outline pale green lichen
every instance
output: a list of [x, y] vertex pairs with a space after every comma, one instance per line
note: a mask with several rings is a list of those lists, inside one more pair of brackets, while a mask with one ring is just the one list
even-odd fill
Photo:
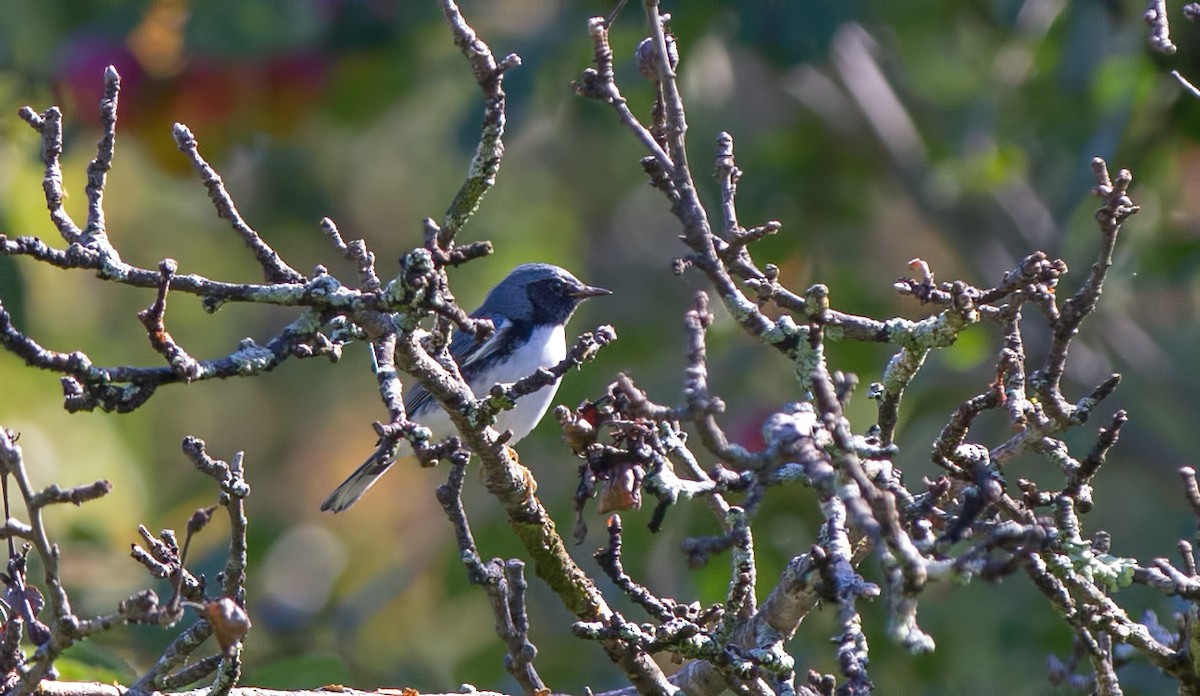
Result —
[[100, 266], [97, 270], [98, 277], [108, 280], [114, 280], [122, 283], [128, 279], [130, 267], [119, 259], [121, 258], [111, 255], [103, 255]]
[[811, 384], [812, 377], [825, 363], [822, 345], [814, 347], [804, 341], [788, 354], [793, 363], [793, 369], [799, 383], [807, 390]]
[[[469, 402], [461, 410], [472, 428], [479, 429], [494, 425], [496, 420], [496, 414], [501, 410], [511, 409], [514, 401], [511, 397], [504, 395], [498, 397], [489, 395], [483, 399]], [[504, 405], [504, 408], [495, 408], [496, 404]]]
[[1060, 572], [1068, 568], [1110, 591], [1114, 591], [1132, 584], [1137, 564], [1135, 559], [1118, 557], [1105, 553], [1098, 553], [1093, 550], [1090, 543], [1081, 539], [1061, 542], [1061, 548], [1067, 553], [1054, 556], [1059, 562], [1057, 568]]
[[239, 350], [229, 356], [237, 366], [240, 375], [251, 375], [260, 373], [267, 369], [276, 357], [269, 349], [257, 345], [251, 339], [246, 339], [239, 345]]
[[793, 462], [782, 465], [771, 472], [771, 480], [786, 484], [789, 483], [798, 483], [807, 486], [811, 485], [811, 480], [802, 465]]
[[773, 346], [787, 346], [786, 355], [792, 361], [794, 371], [801, 385], [807, 386], [815, 369], [823, 364], [823, 355], [820, 345], [815, 347], [810, 344], [811, 327], [807, 325], [798, 325], [792, 317], [784, 315], [772, 324], [761, 336], [764, 341]]
[[428, 427], [421, 425], [415, 425], [409, 432], [407, 439], [414, 444], [427, 444], [433, 437], [432, 432]]
[[882, 383], [885, 393], [896, 393], [906, 388], [923, 364], [929, 352], [929, 349], [911, 349], [903, 346], [889, 361], [882, 377]]
[[337, 279], [330, 275], [323, 275], [311, 280], [306, 286], [306, 291], [309, 296], [315, 298], [331, 298], [337, 296], [341, 286]]
[[721, 295], [722, 301], [732, 317], [740, 324], [743, 324], [751, 318], [758, 310], [757, 306], [739, 293]]
[[925, 654], [933, 652], [936, 646], [934, 639], [920, 628], [912, 615], [904, 615], [902, 619], [893, 614], [888, 629], [889, 637], [903, 646], [913, 654]]
[[402, 273], [388, 282], [383, 291], [384, 301], [391, 307], [411, 306], [420, 304], [426, 297], [430, 290], [427, 285], [419, 288], [414, 288], [404, 282], [409, 277], [425, 275], [433, 271], [434, 263], [431, 253], [422, 247], [410, 251], [401, 258]]
[[356, 340], [364, 340], [367, 338], [366, 333], [361, 327], [351, 321], [347, 317], [341, 316], [335, 316], [324, 325], [328, 328], [328, 336], [330, 340], [336, 343], [346, 343]]
[[909, 348], [926, 350], [947, 347], [954, 344], [959, 333], [966, 328], [978, 322], [979, 314], [973, 310], [964, 315], [954, 310], [947, 310], [917, 322], [896, 318], [885, 321], [885, 327], [890, 341]]
[[769, 343], [773, 345], [783, 344], [800, 340], [807, 337], [809, 333], [808, 326], [798, 326], [792, 317], [785, 315], [772, 324], [770, 328], [763, 333], [762, 338]]
[[838, 341], [845, 340], [846, 334], [845, 330], [842, 326], [830, 324], [825, 326], [823, 330], [823, 335], [827, 340]]
[[443, 219], [443, 228], [456, 231], [464, 227], [476, 210], [485, 194], [494, 186], [504, 151], [502, 140], [504, 129], [504, 117], [502, 112], [497, 121], [486, 125], [481, 132], [481, 139], [469, 164], [467, 177], [460, 189], [456, 194]]
[[933, 560], [926, 562], [926, 573], [929, 581], [944, 581], [963, 586], [968, 585], [985, 563], [987, 559], [982, 556], [971, 558], [952, 558]]
[[[512, 409], [516, 406], [517, 399], [512, 396], [511, 385], [506, 385], [507, 388], [500, 390], [496, 393], [490, 393], [478, 402], [478, 408], [470, 415], [472, 424], [477, 426], [490, 425], [495, 421], [495, 414]], [[487, 420], [487, 424], [477, 421]]]
[[320, 314], [312, 309], [308, 309], [295, 318], [288, 326], [288, 330], [292, 332], [304, 335], [309, 335], [317, 333], [322, 326]]
[[1066, 444], [1059, 440], [1054, 440], [1047, 438], [1042, 442], [1050, 442], [1042, 452], [1052, 463], [1056, 464], [1065, 475], [1070, 476], [1074, 475], [1080, 468], [1079, 462], [1070, 456]]
[[781, 643], [775, 643], [767, 648], [755, 648], [747, 651], [747, 655], [767, 671], [776, 674], [794, 671], [795, 659], [785, 651]]

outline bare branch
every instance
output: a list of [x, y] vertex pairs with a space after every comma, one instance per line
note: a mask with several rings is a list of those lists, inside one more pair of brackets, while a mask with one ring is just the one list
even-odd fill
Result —
[[465, 20], [453, 0], [441, 0], [443, 13], [451, 29], [455, 44], [468, 60], [477, 83], [484, 92], [485, 108], [479, 144], [469, 166], [467, 177], [447, 210], [441, 229], [437, 236], [437, 247], [446, 250], [451, 249], [454, 237], [475, 212], [482, 198], [493, 185], [502, 159], [504, 146], [502, 141], [505, 125], [505, 95], [502, 84], [505, 71], [520, 65], [520, 57], [512, 53], [497, 61], [486, 43], [478, 38], [475, 32]]
[[114, 152], [120, 78], [114, 67], [110, 65], [104, 71], [104, 95], [100, 104], [100, 118], [102, 129], [102, 136], [97, 145], [97, 154], [87, 168], [87, 184], [85, 189], [88, 202], [88, 221], [81, 240], [84, 245], [104, 249], [116, 255], [107, 239], [103, 206], [103, 196], [107, 173], [110, 169]]
[[219, 174], [200, 155], [195, 135], [184, 125], [177, 122], [172, 131], [179, 149], [192, 162], [208, 192], [219, 217], [226, 219], [252, 252], [262, 267], [265, 279], [272, 284], [285, 283], [301, 283], [305, 281], [304, 276], [289, 266], [259, 235], [240, 215]]
[[525, 609], [525, 595], [524, 564], [517, 560], [484, 562], [478, 553], [462, 503], [461, 494], [465, 475], [466, 459], [462, 458], [452, 466], [448, 483], [438, 488], [437, 497], [453, 526], [462, 561], [467, 568], [469, 581], [483, 587], [489, 598], [496, 624], [496, 632], [508, 647], [509, 653], [505, 659], [505, 667], [527, 694], [538, 694], [547, 689], [532, 663], [538, 652], [528, 638], [528, 618]]
[[1168, 55], [1176, 53], [1177, 47], [1171, 40], [1169, 22], [1165, 0], [1149, 0], [1143, 18], [1150, 27], [1151, 31], [1148, 41], [1150, 45], [1155, 51]]
[[26, 105], [17, 114], [42, 136], [45, 171], [42, 184], [51, 220], [67, 243], [71, 244], [83, 241], [82, 232], [64, 209], [63, 202], [66, 196], [60, 162], [62, 151], [62, 115], [58, 107], [51, 107], [40, 115]]
[[165, 259], [160, 264], [161, 281], [156, 301], [148, 308], [138, 313], [138, 317], [147, 329], [151, 346], [165, 358], [173, 371], [182, 381], [189, 382], [200, 378], [202, 374], [201, 365], [180, 346], [176, 343], [165, 327], [164, 320], [166, 308], [166, 298], [171, 281], [177, 270], [177, 263], [171, 259]]

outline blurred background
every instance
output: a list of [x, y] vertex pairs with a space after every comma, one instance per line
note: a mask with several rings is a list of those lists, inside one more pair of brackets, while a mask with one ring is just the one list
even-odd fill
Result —
[[[1100, 477], [1086, 533], [1109, 529], [1118, 555], [1175, 557], [1175, 542], [1195, 529], [1175, 471], [1195, 459], [1200, 232], [1200, 102], [1182, 92], [1168, 70], [1200, 78], [1196, 32], [1171, 5], [1177, 55], [1167, 59], [1148, 51], [1141, 3], [1045, 0], [668, 3], [679, 44], [693, 167], [707, 201], [717, 200], [710, 162], [717, 131], [735, 137], [742, 224], [781, 220], [782, 232], [753, 248], [757, 261], [777, 263], [793, 290], [821, 281], [843, 311], [918, 319], [930, 312], [890, 288], [915, 256], [928, 261], [939, 278], [990, 286], [1034, 248], [1067, 260], [1074, 289], [1097, 249], [1091, 157], [1134, 171], [1133, 197], [1143, 210], [1126, 225], [1100, 308], [1072, 347], [1067, 396], [1076, 400], [1114, 370], [1126, 379], [1086, 429], [1066, 437], [1080, 458], [1118, 407], [1132, 417]], [[262, 279], [253, 258], [215, 211], [170, 135], [173, 122], [187, 123], [249, 222], [295, 267], [306, 272], [319, 262], [350, 283], [354, 268], [334, 253], [316, 223], [329, 215], [347, 239], [366, 238], [386, 278], [400, 254], [419, 243], [423, 217], [440, 218], [461, 181], [479, 132], [481, 96], [433, 1], [0, 2], [0, 231], [62, 245], [45, 212], [38, 136], [15, 116], [18, 107], [60, 105], [65, 113], [64, 175], [70, 213], [84, 219], [84, 169], [95, 151], [103, 68], [113, 63], [123, 76], [116, 156], [105, 198], [110, 236], [126, 260], [148, 268], [174, 257], [183, 271], [238, 283]], [[373, 449], [372, 421], [385, 417], [363, 346], [350, 346], [341, 363], [292, 361], [266, 377], [163, 388], [143, 409], [130, 415], [64, 413], [57, 379], [0, 352], [0, 425], [18, 430], [36, 485], [110, 479], [116, 490], [102, 501], [49, 514], [77, 611], [103, 614], [149, 579], [125, 553], [138, 525], [182, 529], [193, 508], [213, 503], [216, 488], [179, 454], [183, 436], [197, 435], [222, 459], [244, 449], [251, 495], [250, 613], [244, 684], [286, 688], [328, 684], [454, 689], [461, 683], [513, 691], [483, 592], [467, 584], [447, 523], [432, 496], [446, 470], [395, 469], [347, 515], [319, 514], [318, 503]], [[682, 381], [682, 318], [700, 281], [670, 275], [679, 226], [637, 165], [642, 152], [608, 107], [573, 96], [567, 84], [593, 61], [585, 20], [612, 11], [609, 2], [465, 1], [464, 13], [497, 54], [519, 53], [524, 64], [507, 75], [508, 131], [500, 178], [461, 239], [492, 239], [496, 254], [450, 273], [456, 294], [468, 309], [517, 262], [551, 261], [616, 294], [584, 305], [570, 328], [577, 333], [611, 322], [621, 339], [562, 385], [557, 401], [574, 406], [625, 370], [662, 402], [676, 402]], [[1070, 651], [1070, 634], [1021, 575], [1002, 586], [930, 587], [920, 617], [939, 645], [931, 656], [909, 657], [886, 640], [882, 602], [863, 606], [874, 678], [882, 693], [1047, 693], [1046, 656]], [[135, 316], [154, 294], [0, 256], [0, 298], [21, 329], [52, 350], [85, 350], [97, 364], [160, 364]], [[906, 396], [899, 429], [900, 464], [911, 483], [938, 473], [928, 458], [929, 444], [955, 405], [982, 390], [994, 374], [996, 327], [978, 326], [931, 359]], [[720, 309], [709, 347], [712, 388], [731, 405], [723, 424], [751, 446], [764, 416], [802, 395], [784, 359], [741, 335]], [[646, 532], [650, 509], [626, 514], [626, 569], [658, 593], [710, 603], [723, 598], [729, 575], [725, 557], [691, 570], [677, 549], [681, 538], [718, 529], [703, 504], [672, 508], [661, 534]], [[623, 682], [595, 644], [569, 638], [569, 616], [531, 574], [530, 613], [540, 672], [555, 692], [610, 688]], [[173, 294], [165, 320], [176, 339], [198, 358], [225, 355], [245, 336], [264, 341], [293, 317], [288, 310], [232, 305], [209, 317], [193, 298]], [[774, 489], [755, 528], [763, 593], [791, 556], [809, 547], [820, 520], [810, 491]], [[122, 628], [71, 650], [65, 676], [127, 681], [150, 666], [172, 634], [150, 628]], [[561, 530], [570, 530], [577, 465], [548, 422], [520, 447]], [[652, 94], [631, 60], [645, 22], [632, 2], [612, 28], [618, 78], [636, 113], [647, 114]], [[890, 351], [880, 346], [829, 346], [830, 366], [861, 376], [850, 414], [859, 432], [874, 420], [864, 386], [879, 378]], [[520, 556], [499, 510], [471, 476], [466, 499], [483, 556]], [[807, 620], [791, 645], [798, 667], [836, 673], [828, 609]], [[220, 518], [194, 542], [194, 566], [212, 577], [224, 561], [226, 521]], [[1135, 618], [1152, 608], [1168, 623], [1177, 604], [1134, 588], [1117, 597]], [[1139, 661], [1124, 670], [1126, 693], [1161, 693], [1169, 684]], [[1007, 471], [1055, 488], [1061, 479], [1043, 459], [1024, 458]], [[604, 539], [602, 519], [588, 512], [590, 535], [574, 552], [585, 570]], [[1000, 414], [984, 414], [975, 433], [994, 446], [1007, 434]], [[1027, 312], [1027, 353], [1041, 355], [1046, 335]], [[610, 591], [609, 599], [635, 621], [643, 616]]]

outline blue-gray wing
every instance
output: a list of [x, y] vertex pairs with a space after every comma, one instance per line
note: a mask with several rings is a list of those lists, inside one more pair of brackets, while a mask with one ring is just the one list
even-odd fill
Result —
[[[496, 329], [486, 341], [480, 341], [472, 334], [459, 330], [454, 331], [449, 347], [449, 351], [457, 363], [465, 379], [470, 383], [479, 371], [481, 367], [490, 363], [490, 359], [496, 356], [499, 347], [506, 343], [506, 336], [510, 333], [513, 323], [499, 315], [477, 312], [471, 317], [491, 319]], [[419, 384], [413, 384], [405, 399], [405, 407], [408, 417], [413, 418], [433, 403], [433, 396]]]

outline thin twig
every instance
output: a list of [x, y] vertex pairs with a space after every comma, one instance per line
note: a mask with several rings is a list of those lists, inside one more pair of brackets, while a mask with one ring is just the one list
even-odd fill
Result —
[[172, 131], [178, 147], [191, 162], [199, 174], [219, 217], [226, 219], [258, 260], [269, 283], [295, 283], [304, 282], [304, 276], [289, 266], [240, 215], [220, 176], [200, 155], [196, 138], [187, 126], [176, 122]]

